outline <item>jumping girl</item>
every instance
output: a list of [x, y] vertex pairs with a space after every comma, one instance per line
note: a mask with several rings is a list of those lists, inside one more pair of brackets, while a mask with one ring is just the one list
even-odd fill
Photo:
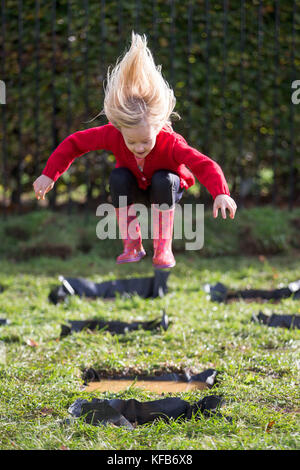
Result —
[[237, 206], [231, 197], [223, 172], [217, 163], [190, 146], [181, 135], [173, 131], [170, 120], [172, 116], [180, 117], [174, 111], [176, 101], [173, 91], [163, 77], [161, 71], [161, 66], [156, 66], [151, 53], [147, 46], [146, 36], [141, 36], [133, 32], [131, 46], [112, 70], [108, 69], [107, 82], [105, 90], [104, 107], [100, 114], [105, 114], [109, 122], [105, 125], [76, 132], [65, 139], [50, 156], [42, 173], [33, 184], [37, 199], [45, 199], [45, 194], [53, 188], [55, 182], [69, 167], [74, 159], [90, 151], [104, 149], [113, 153], [116, 159], [116, 165], [110, 176], [110, 191], [118, 222], [124, 250], [117, 260], [117, 264], [140, 261], [146, 254], [142, 244], [141, 230], [133, 205], [142, 194], [151, 203], [153, 214], [153, 265], [157, 268], [169, 268], [175, 266], [175, 261], [172, 251], [172, 242], [175, 204], [181, 199], [183, 192], [195, 183], [194, 175], [207, 189], [214, 199], [213, 216], [217, 218], [219, 209], [225, 219], [227, 209], [233, 219]]

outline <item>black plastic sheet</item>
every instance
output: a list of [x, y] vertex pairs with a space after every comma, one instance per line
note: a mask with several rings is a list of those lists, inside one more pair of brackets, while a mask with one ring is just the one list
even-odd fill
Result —
[[61, 333], [60, 337], [64, 337], [74, 332], [79, 332], [85, 329], [94, 330], [102, 330], [109, 333], [114, 334], [124, 334], [128, 332], [133, 331], [140, 329], [149, 330], [157, 330], [161, 327], [166, 331], [169, 325], [169, 320], [167, 315], [164, 311], [162, 316], [163, 317], [148, 321], [135, 321], [130, 323], [119, 321], [106, 321], [102, 319], [86, 320], [74, 320], [68, 321], [69, 325], [61, 325]]
[[193, 404], [176, 397], [172, 397], [153, 401], [143, 402], [133, 399], [126, 400], [120, 399], [102, 400], [104, 399], [93, 398], [90, 402], [85, 399], [78, 399], [70, 406], [68, 410], [71, 415], [76, 418], [83, 416], [86, 422], [93, 425], [106, 425], [109, 423], [119, 426], [125, 426], [130, 429], [133, 429], [133, 424], [141, 425], [147, 423], [155, 421], [157, 419], [161, 419], [165, 420], [182, 418], [183, 419], [190, 419], [193, 415], [197, 416], [200, 412], [204, 416], [208, 417], [214, 415], [223, 417], [219, 410], [225, 401], [219, 396], [213, 395], [204, 397], [203, 399]]
[[252, 321], [266, 325], [272, 327], [281, 327], [291, 329], [300, 329], [300, 315], [290, 314], [292, 315], [286, 314], [277, 314], [267, 315], [260, 311], [258, 315], [253, 314]]
[[86, 279], [80, 278], [65, 278], [62, 276], [59, 277], [61, 284], [52, 290], [49, 295], [49, 301], [55, 304], [64, 300], [71, 295], [77, 295], [81, 297], [94, 298], [100, 297], [107, 299], [114, 299], [118, 295], [129, 297], [133, 295], [137, 295], [143, 298], [152, 298], [163, 297], [167, 292], [167, 282], [170, 272], [163, 270], [155, 270], [154, 276], [148, 277], [125, 279], [120, 279], [99, 283], [95, 283]]
[[293, 300], [300, 300], [300, 280], [298, 280], [289, 284], [287, 287], [276, 289], [271, 290], [255, 289], [249, 289], [233, 291], [228, 289], [224, 284], [220, 283], [213, 285], [206, 284], [204, 288], [205, 291], [210, 294], [212, 301], [221, 302], [225, 302], [234, 299], [257, 299], [257, 298], [269, 300], [279, 300], [285, 298], [293, 296]]
[[[183, 373], [165, 373], [157, 374], [153, 376], [145, 375], [140, 375], [136, 376], [124, 375], [118, 376], [114, 375], [113, 379], [120, 380], [124, 379], [129, 380], [134, 380], [136, 379], [145, 380], [184, 382], [201, 382], [206, 384], [208, 388], [211, 388], [215, 383], [217, 372], [216, 370], [211, 368], [197, 374], [191, 374], [188, 370], [184, 370]], [[82, 376], [85, 385], [90, 382], [97, 381], [101, 381], [102, 378], [108, 378], [103, 376], [93, 368], [88, 368], [83, 371], [83, 376]]]

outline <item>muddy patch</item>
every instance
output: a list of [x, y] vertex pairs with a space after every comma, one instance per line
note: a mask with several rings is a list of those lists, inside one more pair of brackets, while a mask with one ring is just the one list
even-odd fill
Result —
[[4, 231], [5, 235], [9, 237], [16, 239], [14, 240], [26, 241], [30, 239], [30, 232], [21, 227], [17, 225], [10, 225], [12, 226], [7, 226]]
[[69, 245], [59, 244], [56, 245], [52, 244], [37, 244], [34, 246], [25, 246], [21, 248], [16, 259], [21, 260], [27, 260], [36, 257], [44, 256], [49, 257], [56, 257], [60, 258], [64, 260], [68, 258], [72, 255], [72, 250]]

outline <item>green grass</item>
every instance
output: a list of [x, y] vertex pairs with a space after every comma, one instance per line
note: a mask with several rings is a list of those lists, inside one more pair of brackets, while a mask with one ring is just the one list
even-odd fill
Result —
[[[63, 215], [53, 216], [59, 227], [56, 240], [73, 247], [72, 252], [67, 258], [35, 256], [25, 260], [18, 260], [16, 246], [20, 241], [7, 234], [1, 239], [2, 251], [0, 282], [6, 289], [0, 295], [0, 316], [9, 319], [10, 323], [0, 327], [0, 449], [177, 449], [299, 449], [299, 398], [299, 330], [290, 330], [254, 324], [251, 320], [252, 313], [300, 313], [300, 302], [285, 298], [279, 304], [241, 301], [225, 305], [212, 303], [202, 288], [205, 283], [221, 282], [235, 289], [253, 287], [274, 288], [300, 278], [299, 256], [286, 252], [273, 256], [213, 256], [213, 251], [206, 257], [202, 251], [176, 254], [177, 264], [168, 280], [169, 292], [163, 299], [120, 298], [109, 302], [99, 299], [91, 301], [76, 297], [70, 298], [68, 303], [55, 306], [48, 302], [48, 292], [57, 283], [58, 274], [85, 277], [99, 282], [120, 277], [152, 275], [151, 254], [139, 264], [115, 266], [114, 255], [121, 246], [118, 240], [106, 254], [101, 241], [96, 240], [87, 254], [77, 250], [73, 224], [63, 223]], [[87, 367], [119, 371], [129, 368], [139, 372], [153, 372], [158, 369], [176, 370], [187, 367], [196, 372], [212, 367], [218, 369], [218, 383], [210, 390], [176, 394], [182, 398], [192, 402], [212, 393], [222, 395], [226, 401], [222, 414], [232, 417], [232, 423], [218, 417], [166, 422], [159, 421], [131, 429], [87, 425], [81, 418], [68, 425], [63, 421], [69, 417], [67, 409], [78, 398], [135, 398], [141, 400], [158, 399], [158, 395], [135, 388], [119, 393], [88, 393], [83, 389], [82, 370]], [[59, 340], [60, 325], [70, 319], [104, 318], [108, 320], [119, 319], [126, 321], [151, 319], [160, 316], [164, 307], [172, 323], [167, 331], [150, 332], [138, 331], [116, 336], [105, 333], [82, 331]], [[50, 213], [23, 216], [28, 232], [40, 230], [41, 237]], [[18, 218], [13, 218], [1, 226], [2, 234], [8, 224], [17, 224]], [[32, 233], [26, 242], [34, 245], [37, 235]], [[3, 246], [9, 247], [7, 257], [3, 257]], [[29, 346], [29, 340], [35, 340], [37, 347]], [[86, 229], [92, 234], [92, 221]]]

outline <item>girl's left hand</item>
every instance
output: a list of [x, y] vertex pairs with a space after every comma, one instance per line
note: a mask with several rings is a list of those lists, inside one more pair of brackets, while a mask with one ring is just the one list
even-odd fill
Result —
[[213, 208], [213, 215], [215, 219], [218, 215], [219, 208], [221, 211], [222, 216], [225, 220], [226, 218], [226, 209], [228, 209], [230, 214], [230, 216], [233, 220], [237, 207], [236, 203], [235, 202], [230, 196], [223, 194], [221, 194], [216, 197], [214, 201]]

